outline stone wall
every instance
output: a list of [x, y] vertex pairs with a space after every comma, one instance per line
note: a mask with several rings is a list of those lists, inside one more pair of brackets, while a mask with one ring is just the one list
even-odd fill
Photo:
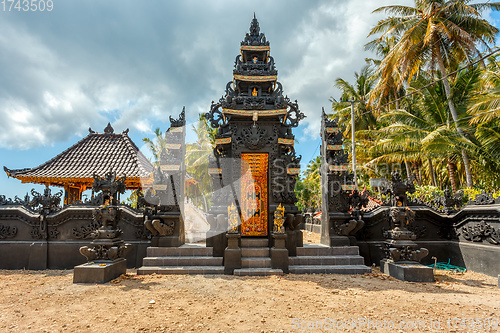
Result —
[[[44, 219], [37, 213], [22, 205], [0, 205], [0, 269], [70, 269], [87, 261], [80, 253], [78, 248], [91, 243], [90, 233], [100, 226], [91, 218], [95, 206], [68, 206], [48, 216]], [[136, 211], [127, 206], [120, 206], [120, 221], [117, 226], [124, 232], [121, 238], [133, 246], [126, 258], [128, 267], [141, 267], [142, 259], [146, 254], [146, 249], [150, 244], [148, 232], [144, 229], [142, 212]]]
[[[496, 277], [500, 272], [500, 226], [500, 203], [485, 205], [468, 205], [458, 211], [447, 214], [427, 206], [410, 206], [416, 215], [414, 224], [407, 227], [417, 235], [416, 244], [429, 249], [429, 255], [423, 259], [422, 264], [434, 264], [432, 257], [436, 257], [438, 262], [449, 262], [453, 265], [464, 267], [470, 270]], [[389, 218], [389, 206], [380, 206], [368, 212], [363, 212], [364, 227], [351, 238], [351, 243], [359, 246], [361, 255], [365, 257], [366, 265], [379, 265], [379, 261], [384, 257], [382, 245], [385, 240], [382, 231], [390, 229]]]

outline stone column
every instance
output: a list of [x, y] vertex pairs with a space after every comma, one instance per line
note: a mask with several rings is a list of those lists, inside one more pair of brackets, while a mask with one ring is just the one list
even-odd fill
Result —
[[224, 252], [224, 273], [228, 275], [234, 275], [234, 269], [238, 269], [242, 267], [242, 252], [240, 247], [240, 243], [241, 235], [238, 233], [227, 233], [226, 235], [228, 244]]
[[225, 214], [217, 214], [217, 226], [218, 224], [217, 232], [214, 236], [213, 251], [213, 257], [223, 257], [225, 248], [228, 246], [228, 238], [226, 237], [226, 233], [228, 226], [227, 218]]
[[287, 226], [286, 235], [286, 247], [290, 256], [296, 256], [297, 242], [297, 234], [293, 228], [294, 217], [291, 213], [286, 215], [285, 225]]
[[299, 247], [303, 247], [303, 231], [302, 233], [303, 228], [299, 227], [304, 224], [303, 221], [304, 221], [303, 216], [302, 214], [298, 214], [296, 215], [295, 216], [295, 223], [296, 227], [295, 231], [296, 235], [296, 246]]
[[289, 266], [288, 251], [285, 246], [286, 238], [287, 240], [287, 235], [282, 233], [273, 233], [272, 236], [274, 241], [274, 245], [271, 249], [271, 264], [273, 269], [282, 269], [284, 273], [289, 273]]

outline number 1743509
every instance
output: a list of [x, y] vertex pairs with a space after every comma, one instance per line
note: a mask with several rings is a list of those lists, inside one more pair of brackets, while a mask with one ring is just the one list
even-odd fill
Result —
[[54, 4], [52, 0], [0, 0], [0, 10], [5, 12], [6, 11], [31, 12], [35, 12], [52, 11], [54, 7]]

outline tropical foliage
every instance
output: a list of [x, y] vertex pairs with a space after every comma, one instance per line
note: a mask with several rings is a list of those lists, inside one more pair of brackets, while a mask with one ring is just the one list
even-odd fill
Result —
[[319, 208], [321, 204], [321, 193], [320, 176], [321, 158], [322, 157], [318, 156], [308, 164], [303, 176], [296, 180], [295, 193], [298, 199], [297, 206], [302, 212], [310, 208]]
[[[430, 193], [438, 193], [448, 187], [455, 192], [460, 188], [477, 188], [469, 191], [492, 191], [500, 187], [500, 61], [493, 45], [498, 29], [480, 16], [483, 9], [500, 10], [500, 3], [480, 3], [472, 4], [467, 0], [415, 0], [414, 6], [385, 6], [374, 11], [387, 13], [388, 17], [378, 22], [368, 36], [379, 36], [365, 46], [374, 52], [379, 59], [367, 59], [367, 65], [358, 73], [354, 74], [355, 79], [352, 85], [347, 80], [339, 78], [335, 81], [341, 95], [341, 101], [356, 100], [355, 119], [356, 148], [358, 167], [358, 184], [367, 185], [370, 178], [390, 178], [390, 172], [397, 169], [405, 175], [414, 174], [418, 185]], [[332, 110], [345, 132], [346, 147], [350, 147], [350, 103], [342, 103], [333, 99]]]
[[[192, 124], [191, 128], [197, 138], [195, 142], [186, 144], [185, 164], [187, 173], [186, 178], [194, 181], [186, 183], [186, 195], [195, 205], [207, 211], [210, 206], [210, 200], [212, 192], [210, 177], [208, 173], [208, 162], [209, 156], [213, 154], [213, 150], [215, 146], [215, 140], [216, 130], [209, 125], [201, 113], [197, 122]], [[168, 152], [166, 136], [158, 127], [154, 132], [155, 137], [152, 139], [146, 137], [143, 140], [147, 145], [152, 155], [151, 162], [156, 165], [159, 165], [160, 155], [163, 149]], [[133, 206], [136, 200], [133, 192], [128, 200]]]
[[216, 130], [209, 125], [203, 115], [200, 113], [198, 122], [192, 125], [192, 129], [196, 135], [196, 141], [186, 145], [186, 170], [190, 176], [194, 178], [199, 183], [197, 183], [194, 191], [187, 194], [197, 206], [207, 211], [210, 205], [210, 200], [212, 193], [212, 187], [210, 177], [208, 173], [208, 166], [209, 156], [213, 155], [213, 150], [215, 146], [215, 140]]

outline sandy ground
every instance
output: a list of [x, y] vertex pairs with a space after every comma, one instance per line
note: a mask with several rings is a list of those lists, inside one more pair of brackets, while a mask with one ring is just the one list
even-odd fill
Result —
[[114, 281], [101, 285], [72, 283], [72, 270], [22, 271], [0, 270], [0, 332], [283, 332], [306, 331], [450, 332], [500, 331], [500, 290], [497, 286], [497, 279], [472, 272], [461, 274], [436, 271], [437, 283], [415, 283], [403, 282], [383, 275], [375, 267], [371, 273], [359, 276], [329, 275], [291, 275], [264, 277], [162, 275], [136, 276], [134, 269]]

